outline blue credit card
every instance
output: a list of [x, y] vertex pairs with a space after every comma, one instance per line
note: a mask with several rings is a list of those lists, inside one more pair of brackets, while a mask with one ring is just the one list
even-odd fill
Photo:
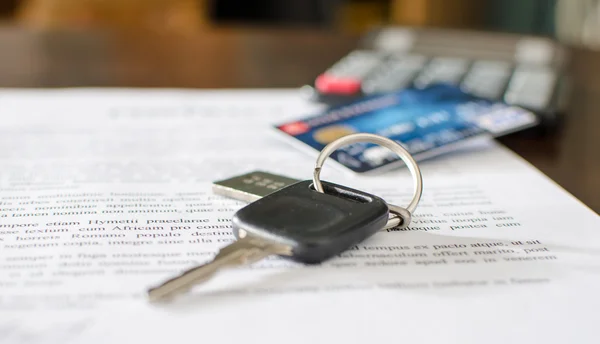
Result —
[[[323, 113], [295, 121], [275, 125], [276, 130], [304, 148], [310, 148], [313, 153], [317, 153], [329, 143], [343, 136], [359, 132], [376, 134], [390, 138], [400, 143], [418, 160], [439, 154], [466, 140], [485, 135], [498, 136], [537, 124], [537, 117], [532, 113], [524, 109], [473, 96], [452, 85], [438, 84], [423, 89], [409, 88], [393, 93], [368, 97], [348, 104], [331, 108]], [[357, 143], [339, 149], [331, 155], [336, 162], [358, 174], [393, 167], [402, 162], [388, 149], [369, 143]]]

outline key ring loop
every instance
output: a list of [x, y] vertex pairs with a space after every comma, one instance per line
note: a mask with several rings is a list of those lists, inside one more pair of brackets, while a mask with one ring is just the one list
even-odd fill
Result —
[[374, 134], [364, 133], [357, 133], [344, 136], [326, 145], [320, 153], [317, 159], [313, 175], [313, 183], [317, 191], [324, 192], [322, 184], [320, 180], [320, 172], [325, 161], [333, 152], [342, 147], [350, 144], [363, 142], [374, 143], [389, 149], [398, 155], [405, 163], [410, 171], [415, 182], [414, 187], [413, 197], [408, 206], [404, 208], [388, 203], [388, 207], [390, 210], [390, 217], [384, 229], [396, 227], [406, 227], [410, 223], [412, 215], [418, 204], [422, 194], [423, 184], [421, 172], [417, 163], [407, 150], [398, 143], [388, 138]]

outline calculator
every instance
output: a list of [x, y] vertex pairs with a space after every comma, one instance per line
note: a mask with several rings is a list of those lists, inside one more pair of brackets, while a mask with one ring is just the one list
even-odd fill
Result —
[[539, 116], [541, 125], [555, 126], [564, 107], [566, 91], [566, 80], [564, 69], [567, 56], [566, 51], [562, 46], [550, 38], [475, 31], [397, 27], [384, 27], [365, 34], [356, 48], [317, 76], [310, 87], [312, 99], [332, 106], [366, 96], [390, 92], [409, 87], [423, 88], [436, 83], [452, 84], [473, 95], [526, 108]]

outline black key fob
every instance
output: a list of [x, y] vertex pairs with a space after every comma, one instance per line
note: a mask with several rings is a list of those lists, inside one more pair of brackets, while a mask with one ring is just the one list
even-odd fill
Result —
[[307, 180], [288, 186], [248, 205], [237, 212], [232, 219], [234, 234], [239, 238], [240, 229], [249, 234], [287, 245], [293, 249], [290, 259], [304, 263], [319, 263], [341, 253], [372, 235], [384, 227], [387, 223], [389, 210], [385, 201], [377, 196], [331, 183], [323, 182], [324, 193], [316, 191], [311, 180]]

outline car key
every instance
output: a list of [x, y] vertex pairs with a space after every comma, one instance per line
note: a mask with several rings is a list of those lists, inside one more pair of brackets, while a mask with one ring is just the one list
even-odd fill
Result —
[[280, 255], [295, 261], [310, 264], [320, 263], [335, 256], [372, 235], [384, 227], [388, 221], [389, 208], [385, 201], [377, 196], [343, 186], [322, 182], [325, 192], [318, 192], [312, 186], [312, 181], [308, 180], [289, 185], [250, 204], [236, 212], [232, 220], [234, 234], [238, 240], [222, 249], [211, 262], [191, 269], [155, 288], [150, 289], [148, 293], [151, 300], [160, 300], [188, 290], [193, 286], [206, 280], [222, 268], [252, 263], [271, 255]]
[[[283, 182], [259, 175], [241, 180], [246, 184], [251, 185], [249, 195], [266, 195], [241, 209], [234, 214], [232, 221], [234, 235], [238, 240], [222, 249], [211, 262], [186, 271], [181, 275], [171, 279], [148, 291], [149, 300], [158, 300], [171, 297], [178, 293], [186, 291], [196, 284], [205, 281], [222, 268], [251, 263], [273, 254], [287, 257], [295, 261], [311, 264], [320, 263], [339, 254], [369, 237], [382, 228], [405, 227], [410, 224], [412, 214], [420, 201], [423, 186], [421, 172], [415, 160], [402, 145], [386, 137], [365, 133], [356, 133], [339, 138], [326, 146], [317, 158], [312, 181], [295, 182], [291, 179], [287, 181], [292, 184], [274, 192], [267, 191], [280, 187]], [[413, 199], [406, 208], [387, 203], [377, 196], [343, 186], [321, 182], [320, 175], [324, 161], [334, 151], [341, 146], [361, 142], [372, 142], [391, 149], [405, 162], [415, 181]], [[216, 183], [215, 187], [226, 193], [240, 180], [235, 178]]]

